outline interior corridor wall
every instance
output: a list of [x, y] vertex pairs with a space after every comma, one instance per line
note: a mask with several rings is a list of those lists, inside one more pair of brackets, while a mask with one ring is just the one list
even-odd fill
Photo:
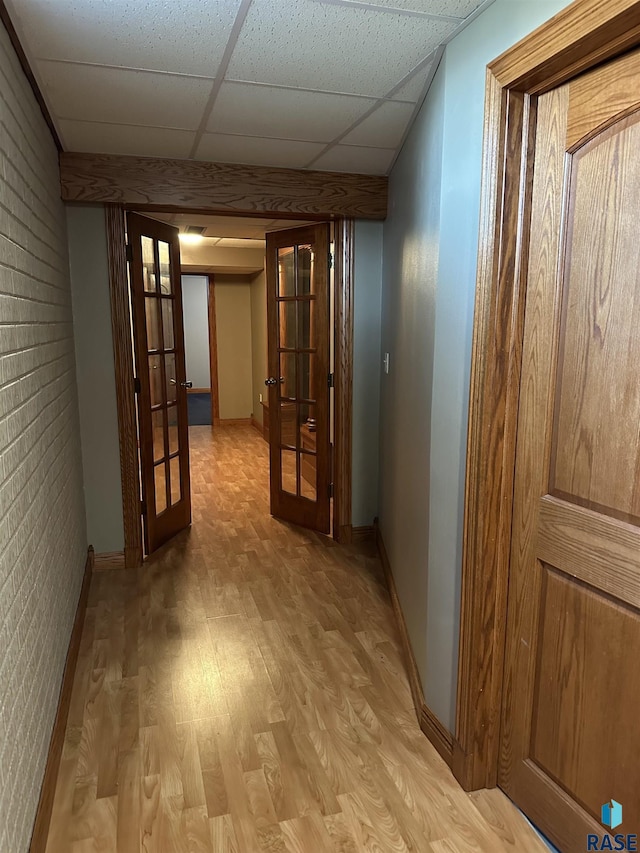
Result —
[[263, 381], [268, 377], [267, 352], [267, 319], [266, 296], [266, 275], [264, 269], [252, 278], [250, 288], [251, 317], [252, 359], [252, 417], [259, 426], [263, 426], [263, 408], [260, 402], [260, 396], [265, 395], [266, 389]]
[[104, 207], [100, 205], [66, 205], [76, 360], [88, 543], [93, 546], [97, 554], [122, 551], [124, 546], [124, 531], [117, 419], [113, 345], [112, 338], [108, 264]]
[[209, 281], [207, 276], [199, 275], [189, 275], [181, 277], [182, 289], [183, 318], [185, 347], [186, 379], [192, 382], [194, 388], [211, 389], [210, 351], [209, 345], [208, 299]]
[[251, 287], [248, 275], [224, 275], [216, 275], [215, 282], [217, 347], [218, 361], [218, 376], [221, 419], [247, 419], [251, 417], [253, 401], [251, 319]]
[[0, 310], [3, 322], [0, 337], [0, 665], [0, 851], [26, 853], [33, 828], [68, 647], [87, 556], [87, 546], [68, 254], [64, 206], [61, 202], [57, 149], [4, 27], [0, 23]]
[[380, 522], [428, 705], [449, 731], [454, 731], [458, 646], [465, 466], [470, 359], [477, 257], [486, 64], [566, 5], [565, 0], [497, 0], [448, 45], [436, 77], [390, 177], [389, 216], [384, 227], [382, 352], [390, 352], [390, 373], [381, 379]]

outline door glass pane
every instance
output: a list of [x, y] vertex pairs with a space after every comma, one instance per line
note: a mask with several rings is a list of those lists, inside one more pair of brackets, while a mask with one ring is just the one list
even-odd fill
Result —
[[300, 403], [297, 409], [297, 425], [300, 436], [300, 446], [306, 450], [315, 451], [316, 447], [316, 430], [317, 426], [316, 415], [316, 406], [310, 404]]
[[286, 302], [281, 301], [279, 304], [279, 348], [295, 349], [296, 345], [296, 301]]
[[168, 354], [164, 356], [165, 360], [166, 382], [166, 395], [168, 403], [176, 401], [177, 382], [176, 377], [176, 358], [175, 354]]
[[316, 353], [301, 353], [297, 356], [298, 360], [298, 367], [300, 379], [300, 398], [308, 400], [317, 400], [317, 357]]
[[300, 459], [301, 469], [300, 492], [302, 496], [315, 501], [317, 498], [317, 490], [316, 485], [317, 481], [316, 470], [316, 458], [315, 454], [307, 453], [301, 453]]
[[173, 299], [162, 299], [162, 313], [164, 344], [164, 349], [169, 350], [174, 348], [174, 335], [173, 312]]
[[280, 407], [281, 423], [280, 430], [281, 428], [280, 444], [292, 447], [296, 447], [296, 404], [288, 402], [281, 402]]
[[310, 245], [298, 245], [298, 295], [308, 295], [314, 292], [313, 275], [313, 253]]
[[163, 294], [170, 294], [172, 291], [171, 282], [170, 251], [169, 244], [163, 241], [158, 241], [158, 250], [160, 269], [160, 289]]
[[295, 495], [297, 494], [297, 468], [296, 461], [297, 455], [295, 451], [286, 450], [282, 450], [281, 455], [282, 489], [286, 492]]
[[162, 460], [165, 456], [164, 449], [164, 432], [165, 410], [161, 409], [152, 413], [153, 443], [153, 451], [154, 463]]
[[160, 350], [159, 320], [158, 313], [158, 299], [154, 296], [147, 296], [145, 299], [145, 311], [147, 339], [147, 346], [149, 351]]
[[304, 299], [306, 300], [301, 300], [297, 303], [298, 311], [298, 349], [304, 349], [313, 348], [315, 341], [315, 328], [314, 330], [316, 303], [315, 300]]
[[181, 497], [180, 468], [180, 461], [178, 457], [176, 457], [170, 460], [171, 504], [174, 505], [180, 501]]
[[142, 252], [143, 280], [144, 290], [148, 292], [155, 292], [157, 288], [155, 261], [154, 244], [153, 240], [146, 236], [142, 236], [141, 240]]
[[175, 405], [168, 408], [168, 420], [169, 442], [169, 454], [172, 455], [177, 452], [179, 447], [178, 438], [178, 431], [177, 408]]
[[162, 389], [161, 360], [162, 356], [152, 354], [149, 358], [149, 376], [150, 392], [151, 406], [160, 405], [163, 401]]
[[156, 514], [159, 514], [167, 508], [166, 493], [166, 483], [165, 464], [164, 462], [154, 467], [155, 489], [155, 498]]
[[296, 353], [280, 353], [280, 378], [284, 380], [280, 382], [280, 396], [287, 398], [296, 398]]
[[287, 247], [278, 249], [278, 270], [279, 286], [278, 290], [279, 296], [295, 296], [295, 276], [294, 253], [293, 247]]

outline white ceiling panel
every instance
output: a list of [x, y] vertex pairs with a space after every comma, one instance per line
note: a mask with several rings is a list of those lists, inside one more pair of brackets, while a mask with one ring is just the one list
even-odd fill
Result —
[[387, 101], [340, 141], [345, 144], [382, 148], [396, 148], [401, 142], [408, 123], [415, 109], [415, 105], [401, 102]]
[[147, 0], [143, 2], [132, 0], [13, 0], [12, 6], [19, 19], [32, 52], [38, 58], [55, 59], [195, 74], [214, 78], [228, 39], [241, 0]]
[[211, 86], [210, 81], [143, 72], [52, 62], [41, 62], [39, 66], [52, 107], [59, 118], [127, 124], [136, 126], [145, 125], [183, 129], [197, 129]]
[[263, 249], [265, 245], [264, 239], [254, 239], [232, 238], [222, 238], [216, 243], [217, 247], [222, 248], [257, 249]]
[[271, 218], [247, 218], [243, 217], [172, 213], [153, 213], [142, 213], [151, 218], [171, 223], [182, 230], [189, 226], [197, 226], [206, 228], [204, 236], [216, 238], [229, 238], [233, 239], [244, 238], [259, 240], [263, 240], [267, 232], [299, 227], [310, 224], [307, 220], [275, 220]]
[[426, 18], [418, 18], [355, 7], [328, 5], [307, 0], [253, 0], [229, 66], [228, 77], [248, 81], [254, 81], [382, 97], [450, 33], [455, 24]]
[[205, 133], [196, 154], [196, 159], [204, 160], [297, 168], [302, 168], [324, 148], [322, 144], [250, 137], [234, 136], [210, 133]]
[[62, 120], [58, 124], [66, 150], [94, 153], [104, 153], [137, 156], [150, 156], [183, 159], [188, 157], [195, 136], [194, 132], [163, 128], [154, 128]]
[[472, 13], [485, 0], [363, 0], [368, 4], [390, 9], [395, 8], [421, 13], [427, 15], [440, 15], [451, 16], [463, 19]]
[[394, 149], [381, 149], [342, 145], [337, 145], [328, 151], [312, 164], [313, 169], [353, 173], [385, 175], [393, 159], [395, 153]]
[[326, 94], [237, 83], [224, 83], [221, 88], [208, 125], [210, 132], [268, 137], [328, 143], [341, 133], [376, 103], [375, 99]]

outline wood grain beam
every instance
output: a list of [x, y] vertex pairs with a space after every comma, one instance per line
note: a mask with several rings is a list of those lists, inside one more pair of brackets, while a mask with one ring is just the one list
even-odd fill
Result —
[[341, 216], [346, 217], [380, 220], [386, 218], [388, 178], [381, 176], [373, 176], [192, 161], [62, 152], [60, 158], [62, 199], [69, 202], [113, 203], [142, 208], [148, 207], [206, 213], [301, 218], [324, 220]]

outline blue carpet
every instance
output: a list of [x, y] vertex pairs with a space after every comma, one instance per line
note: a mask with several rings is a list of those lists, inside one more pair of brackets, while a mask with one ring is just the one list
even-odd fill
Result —
[[190, 426], [201, 425], [211, 425], [211, 393], [194, 393], [187, 395], [188, 405], [188, 422]]

